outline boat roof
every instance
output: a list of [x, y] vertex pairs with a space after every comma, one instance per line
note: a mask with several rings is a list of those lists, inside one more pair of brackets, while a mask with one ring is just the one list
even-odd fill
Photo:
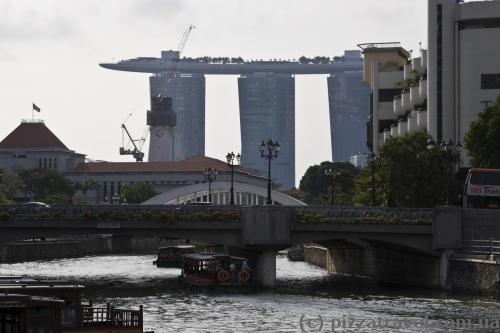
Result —
[[193, 245], [170, 245], [168, 246], [159, 247], [158, 250], [170, 249], [174, 248], [181, 249], [191, 249], [196, 247]]
[[214, 260], [215, 258], [215, 256], [214, 255], [200, 254], [192, 253], [194, 254], [189, 254], [183, 255], [184, 258], [189, 259], [201, 261], [208, 260]]
[[0, 293], [0, 308], [11, 307], [20, 307], [24, 306], [28, 304], [35, 305], [40, 305], [49, 303], [50, 304], [58, 304], [63, 305], [65, 301], [52, 298], [48, 297], [35, 296], [20, 294], [4, 293]]
[[246, 261], [249, 259], [242, 257], [231, 256], [226, 254], [215, 254], [217, 255], [213, 255], [218, 258], [221, 257], [228, 257], [233, 260]]

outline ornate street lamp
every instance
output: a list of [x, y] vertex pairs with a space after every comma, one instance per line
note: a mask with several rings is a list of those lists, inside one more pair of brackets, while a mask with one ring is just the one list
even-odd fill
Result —
[[212, 203], [211, 188], [211, 184], [215, 179], [216, 181], [217, 173], [217, 169], [206, 168], [203, 174], [204, 174], [205, 180], [208, 181], [209, 185], [209, 189], [208, 202]]
[[342, 174], [342, 170], [337, 170], [333, 167], [329, 168], [324, 170], [326, 176], [331, 177], [331, 184], [329, 187], [329, 188], [331, 195], [331, 206], [334, 206], [335, 185], [335, 179]]
[[234, 205], [235, 204], [234, 199], [234, 169], [235, 165], [234, 163], [235, 157], [238, 165], [240, 164], [241, 158], [242, 157], [239, 153], [236, 155], [232, 152], [226, 155], [227, 164], [231, 169], [231, 178], [230, 199], [230, 205]]
[[278, 153], [280, 148], [280, 146], [278, 142], [273, 142], [270, 138], [267, 143], [266, 145], [263, 140], [259, 146], [261, 154], [261, 157], [267, 159], [268, 161], [268, 192], [266, 204], [272, 205], [271, 191], [271, 160], [275, 159], [278, 157]]
[[371, 202], [371, 206], [375, 206], [375, 192], [376, 194], [375, 187], [375, 164], [377, 156], [374, 152], [370, 153], [367, 155], [368, 161], [371, 167], [372, 176], [371, 179], [372, 183], [371, 190], [371, 197], [372, 195]]
[[445, 153], [448, 160], [448, 165], [449, 175], [448, 184], [447, 199], [446, 203], [448, 206], [451, 202], [452, 181], [454, 173], [454, 169], [453, 166], [454, 162], [459, 162], [460, 158], [460, 153], [462, 150], [462, 146], [459, 140], [457, 143], [456, 143], [450, 139], [448, 143], [440, 142], [439, 147]]

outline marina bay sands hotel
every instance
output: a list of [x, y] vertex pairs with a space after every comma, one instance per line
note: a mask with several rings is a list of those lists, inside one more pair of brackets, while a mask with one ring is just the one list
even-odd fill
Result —
[[[332, 161], [348, 161], [351, 156], [366, 151], [366, 123], [369, 112], [369, 89], [363, 82], [363, 65], [360, 51], [345, 51], [344, 57], [336, 57], [332, 60], [324, 57], [317, 57], [313, 59], [302, 58], [297, 61], [244, 61], [240, 58], [214, 58], [180, 59], [177, 51], [162, 51], [161, 58], [143, 57], [111, 63], [100, 64], [103, 68], [130, 72], [151, 73], [150, 82], [151, 109], [148, 113], [147, 122], [150, 127], [149, 161], [172, 161], [181, 160], [205, 153], [205, 75], [238, 75], [239, 108], [240, 113], [242, 165], [267, 173], [267, 162], [260, 156], [259, 143], [271, 139], [279, 142], [281, 149], [278, 157], [273, 163], [273, 176], [283, 189], [294, 188], [295, 181], [295, 75], [310, 74], [329, 74], [327, 79], [332, 147]], [[160, 98], [165, 95], [172, 98]]]

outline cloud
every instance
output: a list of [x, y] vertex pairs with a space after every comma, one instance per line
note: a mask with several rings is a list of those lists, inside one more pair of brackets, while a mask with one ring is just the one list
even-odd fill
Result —
[[131, 6], [131, 10], [127, 14], [127, 16], [132, 17], [136, 19], [150, 19], [161, 20], [159, 21], [170, 19], [178, 14], [183, 11], [184, 5], [181, 0], [140, 0], [134, 2], [135, 6]]
[[43, 39], [50, 40], [54, 40], [66, 39], [70, 37], [74, 37], [77, 33], [77, 28], [61, 13], [57, 12], [53, 12], [49, 14], [43, 14], [32, 9], [16, 10], [6, 2], [0, 10], [3, 14], [0, 17], [0, 43], [22, 43], [28, 41]]

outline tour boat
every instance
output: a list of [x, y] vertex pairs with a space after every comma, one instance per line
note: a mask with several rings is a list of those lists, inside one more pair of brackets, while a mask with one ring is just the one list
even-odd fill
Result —
[[[104, 307], [95, 307], [91, 304], [82, 304], [81, 296], [84, 286], [71, 284], [64, 284], [53, 281], [38, 281], [25, 283], [25, 281], [13, 281], [4, 278], [0, 283], [0, 327], [3, 332], [18, 332], [91, 333], [143, 333], [143, 313], [142, 306], [137, 310], [118, 309], [108, 304]], [[8, 327], [6, 331], [2, 329]]]
[[157, 259], [152, 263], [158, 267], [174, 267], [181, 268], [182, 264], [182, 256], [186, 254], [194, 253], [195, 246], [191, 245], [177, 245], [173, 246], [166, 246], [158, 248], [158, 255]]
[[252, 281], [252, 269], [248, 266], [246, 258], [234, 257], [223, 254], [197, 254], [193, 253], [184, 255], [181, 276], [181, 281], [189, 285], [210, 287], [215, 286], [239, 286], [250, 285]]

